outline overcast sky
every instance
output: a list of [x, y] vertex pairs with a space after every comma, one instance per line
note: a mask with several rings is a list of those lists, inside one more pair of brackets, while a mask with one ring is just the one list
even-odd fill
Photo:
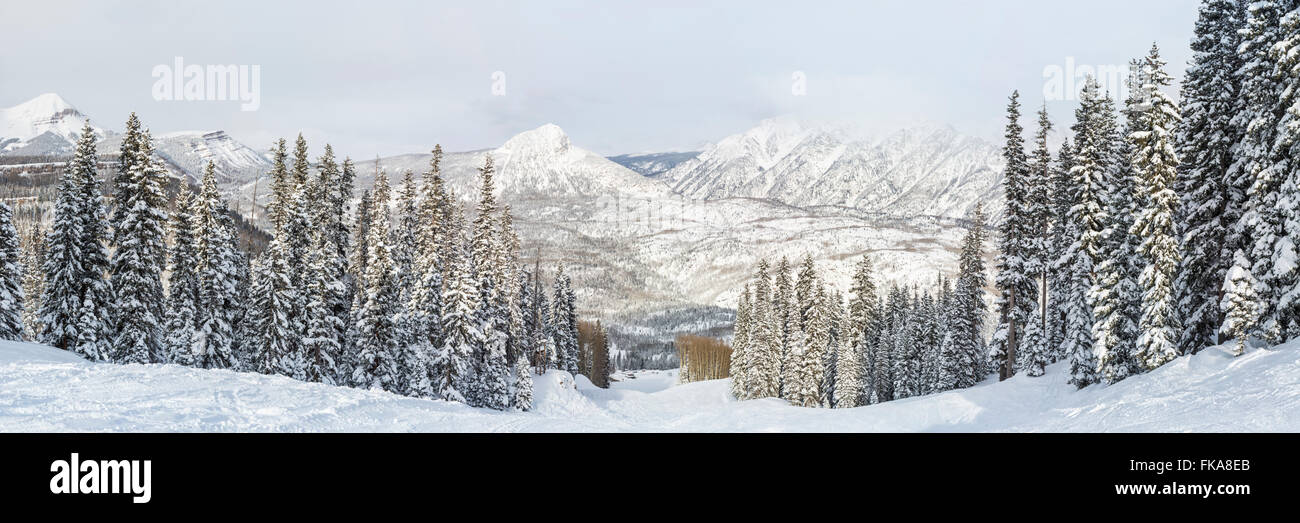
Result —
[[[516, 133], [550, 122], [563, 127], [576, 145], [604, 154], [691, 149], [756, 125], [763, 118], [787, 114], [848, 120], [874, 132], [921, 122], [950, 124], [962, 133], [999, 140], [1006, 96], [1018, 88], [1031, 111], [1043, 102], [1044, 68], [1066, 64], [1121, 65], [1159, 43], [1173, 76], [1182, 78], [1198, 2], [1194, 0], [992, 0], [745, 2], [606, 1], [280, 2], [72, 2], [0, 1], [0, 107], [9, 107], [45, 92], [57, 92], [102, 126], [120, 130], [129, 112], [135, 110], [154, 132], [220, 128], [260, 150], [274, 138], [304, 132], [315, 150], [325, 140], [353, 158], [426, 151], [438, 141], [451, 151], [495, 147]], [[246, 113], [231, 101], [154, 101], [152, 69], [180, 57], [189, 65], [234, 64], [261, 66], [261, 108]], [[1072, 121], [1073, 102], [1048, 104], [1059, 128]], [[806, 76], [806, 96], [794, 96], [791, 82], [797, 70]], [[505, 72], [505, 96], [494, 96], [492, 74]]]

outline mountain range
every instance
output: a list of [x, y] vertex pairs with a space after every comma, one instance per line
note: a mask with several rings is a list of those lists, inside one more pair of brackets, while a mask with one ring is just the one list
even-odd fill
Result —
[[[836, 128], [805, 124], [792, 118], [774, 118], [694, 152], [646, 153], [605, 157], [574, 145], [560, 127], [550, 124], [522, 132], [495, 149], [445, 153], [442, 167], [449, 186], [471, 211], [478, 189], [478, 170], [488, 153], [495, 159], [497, 195], [512, 208], [527, 264], [539, 259], [544, 268], [563, 261], [574, 278], [584, 314], [619, 319], [690, 307], [733, 308], [738, 291], [761, 257], [773, 262], [784, 255], [794, 263], [811, 253], [829, 285], [844, 291], [855, 262], [864, 254], [873, 255], [881, 282], [930, 285], [942, 274], [953, 275], [965, 220], [976, 203], [983, 201], [993, 214], [1000, 208], [1001, 159], [997, 147], [944, 126], [905, 129], [873, 139], [858, 138]], [[216, 161], [221, 187], [236, 208], [257, 222], [269, 197], [267, 155], [244, 145], [221, 130], [156, 133], [157, 151], [176, 176], [197, 180], [208, 160]], [[85, 116], [57, 95], [47, 94], [0, 112], [0, 162], [9, 157], [69, 155]], [[431, 154], [426, 151], [358, 162], [358, 192], [372, 185], [378, 167], [385, 170], [396, 187], [407, 169], [418, 175], [428, 169]], [[101, 153], [111, 155], [121, 141], [118, 132], [99, 128]], [[312, 144], [313, 157], [323, 144]]]

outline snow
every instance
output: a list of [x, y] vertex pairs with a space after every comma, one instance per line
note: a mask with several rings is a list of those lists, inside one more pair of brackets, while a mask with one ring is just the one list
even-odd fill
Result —
[[1232, 358], [1229, 346], [1213, 347], [1111, 386], [1091, 386], [1079, 392], [1066, 383], [1066, 364], [1051, 365], [1043, 378], [1016, 377], [1001, 383], [990, 380], [969, 389], [850, 409], [835, 410], [795, 408], [776, 398], [738, 402], [729, 397], [727, 379], [676, 385], [676, 371], [619, 372], [611, 389], [596, 388], [584, 377], [553, 370], [535, 379], [535, 404], [532, 412], [500, 412], [441, 401], [407, 398], [387, 393], [299, 382], [283, 377], [162, 365], [88, 363], [67, 352], [28, 343], [0, 342], [0, 431], [204, 431], [295, 432], [299, 431], [616, 432], [809, 432], [973, 432], [977, 431], [1052, 432], [1177, 432], [1300, 431], [1300, 340], [1271, 349], [1251, 349], [1243, 356]]
[[[9, 142], [4, 146], [4, 150], [13, 151], [23, 148], [47, 133], [56, 144], [45, 143], [41, 147], [69, 148], [74, 144], [84, 123], [85, 116], [60, 96], [52, 93], [46, 93], [10, 108], [0, 108], [0, 142]], [[102, 137], [104, 132], [97, 130]]]

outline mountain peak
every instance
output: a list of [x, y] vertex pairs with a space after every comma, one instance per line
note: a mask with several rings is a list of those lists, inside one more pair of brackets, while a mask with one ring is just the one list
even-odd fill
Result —
[[[84, 123], [85, 116], [60, 96], [53, 93], [45, 93], [20, 104], [0, 110], [0, 151], [16, 151], [34, 145], [34, 149], [26, 149], [23, 154], [45, 154], [66, 152], [76, 140]], [[52, 136], [36, 140], [39, 136], [50, 132]]]
[[559, 155], [567, 154], [572, 147], [569, 138], [558, 125], [548, 123], [537, 128], [520, 133], [509, 139], [500, 149], [517, 153]]
[[78, 114], [75, 108], [59, 95], [54, 93], [44, 93], [27, 101], [6, 109], [1, 110], [9, 120], [47, 118], [63, 114]]

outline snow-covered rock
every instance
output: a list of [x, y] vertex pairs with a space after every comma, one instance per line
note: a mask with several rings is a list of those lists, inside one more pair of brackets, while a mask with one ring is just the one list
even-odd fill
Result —
[[[71, 153], [87, 117], [60, 96], [52, 93], [46, 93], [12, 107], [0, 109], [0, 153], [15, 155], [59, 155]], [[105, 133], [97, 127], [96, 132], [102, 137]]]

